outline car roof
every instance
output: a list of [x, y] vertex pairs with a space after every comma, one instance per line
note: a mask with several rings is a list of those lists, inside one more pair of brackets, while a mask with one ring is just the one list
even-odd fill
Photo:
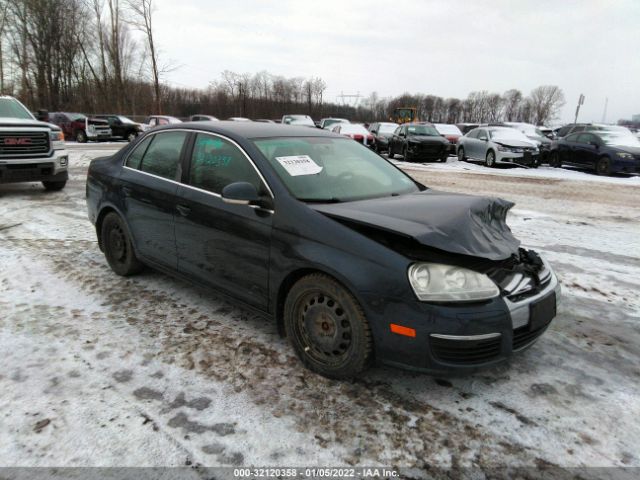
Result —
[[217, 122], [188, 122], [161, 127], [153, 130], [154, 132], [173, 129], [189, 129], [213, 132], [228, 136], [234, 136], [243, 137], [248, 139], [261, 138], [294, 137], [334, 137], [338, 136], [326, 130], [304, 126], [296, 126], [272, 123], [250, 122], [219, 121]]

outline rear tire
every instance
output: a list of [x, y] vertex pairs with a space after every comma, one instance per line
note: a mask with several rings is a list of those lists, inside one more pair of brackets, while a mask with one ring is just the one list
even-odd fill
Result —
[[66, 185], [67, 181], [63, 180], [64, 181], [42, 181], [43, 187], [44, 185], [45, 190], [50, 191], [59, 191], [63, 189]]
[[75, 135], [75, 139], [77, 143], [86, 143], [87, 141], [87, 137], [85, 132], [81, 130], [78, 130]]
[[346, 379], [355, 377], [367, 369], [371, 362], [373, 349], [371, 332], [363, 310], [355, 298], [345, 288], [332, 278], [323, 274], [311, 274], [302, 278], [292, 287], [287, 296], [284, 308], [284, 323], [286, 334], [298, 357], [307, 368], [326, 377], [336, 379]]
[[562, 166], [558, 152], [554, 152], [550, 154], [549, 161], [549, 165], [554, 168], [561, 168]]
[[464, 161], [466, 160], [464, 148], [461, 145], [459, 148], [458, 146], [457, 156], [459, 161]]
[[602, 156], [598, 161], [596, 167], [597, 174], [603, 176], [610, 176], [611, 174], [611, 164], [610, 159], [606, 156]]
[[142, 270], [143, 265], [137, 258], [133, 249], [131, 240], [124, 222], [118, 214], [111, 212], [103, 219], [101, 230], [101, 241], [106, 259], [109, 265], [114, 272], [121, 276], [128, 276], [136, 274]]
[[390, 142], [388, 149], [388, 155], [387, 155], [389, 159], [394, 159], [395, 157], [395, 155], [392, 150], [391, 144]]

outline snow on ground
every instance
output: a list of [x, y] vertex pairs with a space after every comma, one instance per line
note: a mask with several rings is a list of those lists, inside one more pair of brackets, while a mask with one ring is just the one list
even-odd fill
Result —
[[102, 144], [71, 148], [71, 179], [65, 191], [49, 194], [37, 184], [0, 185], [0, 345], [4, 367], [0, 372], [0, 465], [9, 466], [352, 465], [471, 467], [485, 469], [502, 465], [543, 466], [640, 466], [637, 446], [640, 441], [640, 298], [640, 206], [637, 178], [604, 179], [587, 173], [540, 169], [488, 169], [457, 163], [400, 165], [422, 182], [435, 188], [500, 196], [517, 202], [508, 220], [518, 238], [547, 257], [562, 279], [564, 298], [557, 320], [535, 346], [505, 365], [463, 377], [436, 378], [379, 366], [354, 383], [329, 381], [305, 371], [271, 323], [205, 291], [151, 270], [124, 280], [108, 269], [86, 216], [84, 181], [89, 160], [109, 153]]

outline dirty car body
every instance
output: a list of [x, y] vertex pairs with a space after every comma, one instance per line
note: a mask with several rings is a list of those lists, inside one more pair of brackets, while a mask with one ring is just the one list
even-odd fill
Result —
[[[533, 344], [548, 327], [555, 314], [559, 291], [558, 280], [548, 264], [534, 252], [523, 249], [506, 224], [506, 216], [513, 203], [498, 199], [434, 191], [414, 181], [394, 165], [356, 142], [322, 130], [269, 124], [220, 122], [205, 124], [181, 124], [150, 131], [112, 157], [92, 161], [87, 180], [87, 205], [103, 251], [109, 239], [103, 224], [109, 214], [119, 216], [137, 257], [145, 264], [222, 293], [276, 320], [283, 332], [289, 319], [289, 298], [303, 280], [326, 279], [346, 292], [370, 328], [371, 361], [436, 373], [470, 370], [498, 363]], [[328, 319], [317, 337], [310, 333], [311, 340], [330, 345], [335, 330]], [[159, 157], [165, 163], [173, 154], [175, 167], [145, 171]], [[251, 201], [238, 201], [238, 189], [257, 193]], [[306, 350], [316, 348], [312, 343], [297, 352], [307, 367]], [[349, 341], [339, 342], [336, 352], [350, 348]], [[315, 369], [332, 377], [344, 376], [329, 370]], [[212, 172], [216, 172], [209, 184], [201, 180]], [[338, 328], [345, 339], [352, 334]]]

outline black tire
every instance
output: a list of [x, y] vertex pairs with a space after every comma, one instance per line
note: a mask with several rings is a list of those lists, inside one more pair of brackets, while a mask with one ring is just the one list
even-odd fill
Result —
[[438, 160], [441, 162], [446, 163], [448, 159], [448, 154], [449, 153], [445, 154]]
[[596, 171], [598, 175], [605, 176], [610, 176], [611, 174], [611, 163], [609, 157], [605, 156], [601, 156], [596, 165]]
[[126, 227], [121, 217], [112, 211], [104, 218], [101, 229], [101, 242], [108, 264], [115, 273], [121, 276], [128, 276], [136, 274], [142, 270], [143, 265], [137, 258], [133, 249], [131, 240]]
[[408, 148], [406, 144], [405, 146], [404, 144], [402, 152], [404, 162], [408, 162], [412, 161], [410, 156], [408, 152]]
[[495, 152], [492, 151], [494, 150], [489, 150], [486, 155], [485, 161], [485, 165], [490, 168], [496, 167], [495, 166]]
[[389, 159], [394, 159], [395, 157], [395, 155], [392, 150], [391, 143], [389, 143], [388, 150], [388, 155], [387, 155]]
[[284, 320], [285, 332], [296, 354], [307, 368], [326, 377], [336, 379], [346, 379], [355, 377], [367, 369], [371, 363], [373, 349], [371, 331], [362, 308], [354, 297], [345, 288], [332, 278], [323, 274], [311, 274], [302, 278], [292, 287], [287, 296], [284, 308]]
[[457, 156], [459, 161], [464, 161], [468, 158], [465, 155], [464, 147], [460, 146], [457, 151]]
[[64, 181], [42, 181], [43, 187], [44, 185], [45, 190], [50, 191], [59, 191], [63, 189], [66, 185], [67, 181], [63, 180]]
[[562, 165], [558, 152], [553, 152], [550, 154], [549, 161], [549, 165], [554, 168], [560, 168], [563, 166]]
[[87, 142], [87, 138], [86, 133], [82, 130], [78, 130], [75, 134], [75, 139], [77, 143], [85, 143]]
[[137, 134], [135, 132], [131, 132], [127, 135], [127, 139], [129, 143], [133, 142], [137, 137]]

